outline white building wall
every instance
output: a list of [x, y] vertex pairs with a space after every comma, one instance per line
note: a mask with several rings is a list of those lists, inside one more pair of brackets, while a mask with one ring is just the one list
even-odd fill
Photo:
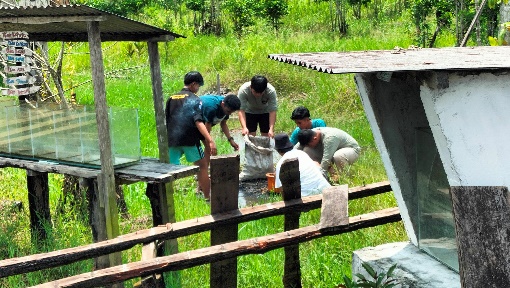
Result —
[[456, 73], [449, 76], [449, 86], [445, 88], [437, 88], [434, 83], [428, 82], [429, 85], [422, 85], [420, 95], [446, 172], [451, 186], [509, 186], [510, 178], [507, 173], [510, 169], [510, 135], [509, 131], [510, 125], [510, 75], [501, 74], [483, 73], [476, 75], [462, 75]]

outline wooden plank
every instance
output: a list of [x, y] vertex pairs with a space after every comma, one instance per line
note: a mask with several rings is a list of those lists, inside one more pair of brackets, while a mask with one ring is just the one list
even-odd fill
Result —
[[342, 185], [340, 186], [334, 186], [326, 188], [322, 191], [323, 199], [321, 209], [321, 213], [320, 224], [319, 226], [322, 231], [327, 229], [331, 227], [339, 226], [348, 224], [348, 185]]
[[0, 167], [11, 167], [31, 170], [41, 172], [53, 173], [58, 174], [67, 174], [79, 177], [86, 178], [95, 178], [100, 174], [100, 170], [81, 167], [48, 162], [45, 161], [41, 162], [37, 161], [20, 159], [14, 158], [0, 157]]
[[[221, 156], [211, 157], [210, 162], [211, 186], [211, 213], [214, 214], [224, 213], [238, 209], [240, 158], [237, 154], [236, 156]], [[237, 258], [230, 259], [211, 263], [210, 268], [210, 288], [233, 288], [237, 287]], [[223, 225], [211, 230], [211, 246], [218, 245], [225, 243], [234, 242], [238, 240], [238, 224], [232, 224], [230, 225]]]
[[166, 163], [161, 163], [143, 159], [142, 161], [126, 167], [115, 169], [115, 174], [117, 179], [136, 182], [140, 181], [150, 183], [166, 183], [197, 174], [199, 170], [198, 166], [190, 165], [192, 166], [181, 165], [177, 165]]
[[[166, 163], [160, 163], [156, 162], [152, 159], [147, 159], [143, 158], [141, 162], [125, 167], [118, 168], [114, 170], [116, 179], [125, 180], [130, 182], [165, 183], [171, 182], [182, 178], [194, 175], [198, 172], [198, 166], [175, 165]], [[68, 174], [74, 176], [85, 178], [95, 178], [101, 173], [99, 169], [86, 168], [72, 165], [55, 163], [47, 161], [39, 161], [19, 159], [18, 158], [0, 157], [0, 167], [10, 167], [34, 170], [34, 171], [61, 174]]]
[[[139, 285], [135, 284], [134, 287], [153, 288], [164, 288], [164, 281], [163, 277], [159, 274], [153, 274], [146, 277], [142, 277]], [[157, 256], [157, 242], [151, 242], [142, 246], [142, 254], [141, 261], [155, 259]]]
[[[107, 241], [45, 253], [36, 254], [22, 257], [0, 260], [0, 278], [26, 273], [59, 266], [76, 262], [81, 260], [88, 259], [104, 254], [129, 249], [139, 244], [147, 243], [158, 240], [176, 238], [211, 230], [216, 227], [224, 225], [241, 223], [284, 214], [290, 211], [298, 210], [304, 212], [320, 208], [322, 201], [322, 195], [320, 194], [294, 200], [277, 202], [234, 210], [229, 212], [201, 217], [180, 222], [138, 231]], [[376, 187], [369, 185], [352, 188], [353, 193], [359, 193], [365, 189], [375, 189], [380, 190]], [[98, 213], [93, 212], [89, 215], [94, 215]]]
[[350, 188], [349, 187], [349, 192], [348, 196], [349, 200], [352, 200], [367, 197], [376, 195], [392, 191], [389, 181], [381, 181], [383, 182], [378, 182], [356, 187]]
[[79, 287], [95, 287], [120, 282], [151, 273], [160, 273], [166, 271], [181, 270], [209, 263], [233, 258], [244, 255], [260, 254], [280, 248], [309, 241], [329, 235], [335, 235], [355, 231], [364, 228], [395, 222], [402, 220], [397, 207], [377, 211], [367, 214], [351, 217], [347, 226], [343, 225], [331, 230], [327, 233], [323, 233], [314, 225], [298, 229], [261, 237], [223, 244], [158, 258], [153, 260], [135, 262], [105, 269], [82, 274], [31, 287], [34, 288]]
[[157, 247], [156, 242], [149, 242], [151, 243], [144, 244], [142, 247], [142, 255], [141, 259], [144, 260], [150, 260], [156, 258], [157, 254]]
[[[299, 199], [301, 198], [301, 186], [300, 179], [299, 162], [297, 158], [292, 158], [284, 161], [281, 166], [279, 178], [282, 184], [282, 195], [284, 201]], [[299, 244], [284, 247], [285, 255], [283, 283], [285, 288], [298, 288], [302, 287], [301, 280], [299, 249]], [[285, 214], [284, 223], [284, 231], [288, 231], [300, 228], [299, 227], [300, 211], [293, 211]]]
[[[113, 239], [120, 235], [119, 230], [117, 202], [116, 202], [115, 179], [114, 174], [113, 161], [108, 113], [108, 109], [106, 101], [106, 92], [104, 78], [104, 69], [99, 26], [99, 22], [87, 22], [87, 27], [92, 75], [97, 126], [98, 130], [99, 147], [101, 160], [101, 172], [98, 178], [98, 198], [104, 203], [105, 215], [106, 236], [103, 240]], [[115, 253], [109, 256], [109, 266], [122, 264], [121, 253]]]
[[456, 231], [459, 260], [459, 272], [462, 287], [510, 287], [510, 242], [508, 238], [510, 231], [510, 199], [507, 187], [487, 186], [463, 187], [453, 186], [451, 191]]

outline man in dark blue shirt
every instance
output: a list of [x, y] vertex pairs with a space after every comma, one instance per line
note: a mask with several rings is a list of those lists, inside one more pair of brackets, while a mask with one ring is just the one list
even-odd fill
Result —
[[169, 97], [166, 103], [166, 107], [165, 111], [170, 163], [180, 165], [180, 159], [184, 154], [187, 161], [199, 166], [198, 183], [204, 194], [205, 199], [210, 199], [210, 180], [208, 174], [208, 163], [200, 143], [200, 140], [204, 141], [205, 148], [211, 150], [211, 155], [216, 155], [217, 153], [215, 144], [205, 125], [201, 109], [202, 103], [199, 97], [195, 94], [204, 83], [203, 77], [199, 72], [191, 71], [186, 74], [184, 78], [184, 88], [178, 93]]

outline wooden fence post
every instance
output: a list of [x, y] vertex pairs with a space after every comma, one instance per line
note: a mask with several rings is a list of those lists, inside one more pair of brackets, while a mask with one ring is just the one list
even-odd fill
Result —
[[451, 191], [459, 259], [459, 271], [462, 288], [477, 287], [510, 287], [510, 242], [508, 238], [510, 231], [510, 212], [508, 187], [489, 187], [478, 186], [474, 187], [451, 187]]
[[27, 177], [27, 182], [28, 196], [30, 215], [30, 225], [32, 236], [36, 241], [36, 243], [47, 237], [44, 227], [44, 223], [51, 223], [50, 209], [49, 204], [49, 196], [48, 173], [42, 173], [26, 169]]
[[[282, 184], [282, 190], [283, 200], [287, 201], [301, 198], [301, 190], [299, 166], [299, 162], [297, 158], [293, 158], [284, 161], [281, 167], [279, 178]], [[301, 282], [300, 259], [299, 254], [299, 244], [284, 247], [285, 254], [285, 258], [283, 282], [285, 288], [298, 288], [302, 287]], [[299, 228], [300, 212], [293, 212], [285, 215], [284, 226], [285, 231], [293, 230]]]
[[[240, 158], [237, 154], [236, 156], [223, 156], [211, 157], [210, 167], [211, 187], [211, 213], [214, 218], [214, 214], [236, 210], [238, 209], [239, 180], [240, 164]], [[237, 287], [237, 258], [210, 263], [210, 288], [226, 288]], [[238, 241], [238, 224], [231, 225], [226, 225], [221, 228], [211, 230], [211, 246], [226, 243]]]
[[[159, 51], [158, 46], [158, 42], [147, 41], [151, 75], [153, 97], [159, 153], [159, 161], [163, 163], [169, 163], [168, 144], [167, 133], [165, 121], [164, 101], [162, 85], [162, 81]], [[163, 184], [147, 184], [146, 193], [150, 200], [153, 213], [153, 222], [154, 226], [169, 223], [175, 223], [176, 219], [175, 214], [174, 195], [173, 182]], [[168, 255], [178, 253], [178, 244], [177, 239], [169, 239], [165, 241], [164, 251], [159, 250], [157, 254], [159, 256]], [[168, 274], [172, 279], [172, 286], [177, 287], [181, 287], [180, 272], [175, 271]], [[154, 277], [160, 279], [159, 282], [163, 281], [163, 277]]]

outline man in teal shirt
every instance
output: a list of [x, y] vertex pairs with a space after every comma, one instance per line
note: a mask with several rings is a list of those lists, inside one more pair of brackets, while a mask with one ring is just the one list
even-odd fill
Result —
[[[240, 109], [240, 101], [236, 95], [230, 93], [225, 96], [215, 95], [206, 95], [200, 96], [202, 103], [201, 110], [202, 108], [202, 113], [205, 123], [205, 125], [209, 133], [211, 133], [211, 128], [219, 123], [222, 131], [225, 135], [230, 144], [235, 150], [239, 150], [239, 145], [235, 142], [233, 137], [231, 136], [229, 128], [227, 124], [230, 114]], [[206, 148], [206, 155], [208, 154]]]
[[310, 129], [320, 127], [326, 127], [326, 124], [324, 120], [319, 118], [315, 119], [310, 119], [310, 113], [307, 108], [303, 106], [298, 106], [300, 107], [295, 108], [291, 115], [291, 119], [295, 122], [297, 126], [290, 136], [290, 142], [294, 145], [298, 144], [298, 139], [297, 135], [301, 129]]

